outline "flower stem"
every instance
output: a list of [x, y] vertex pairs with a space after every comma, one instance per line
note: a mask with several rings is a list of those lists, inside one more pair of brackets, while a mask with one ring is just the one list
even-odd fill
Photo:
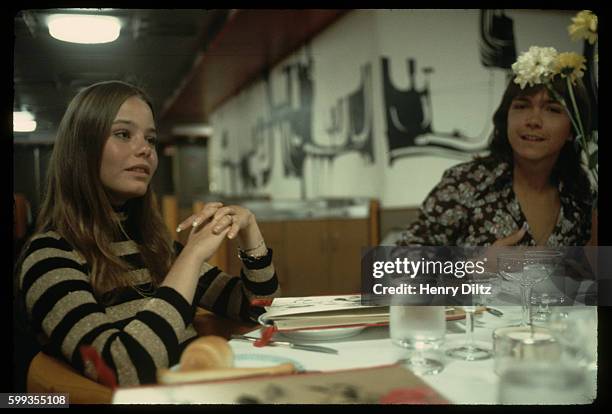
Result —
[[[584, 147], [586, 152], [586, 139], [587, 139], [582, 123], [579, 111], [576, 102], [571, 81], [569, 77], [567, 77], [566, 80], [568, 87], [569, 93], [572, 103], [575, 115], [576, 116], [579, 128], [578, 132], [579, 132], [581, 136], [584, 143]], [[571, 114], [570, 117], [571, 119]], [[588, 156], [588, 151], [587, 154]]]

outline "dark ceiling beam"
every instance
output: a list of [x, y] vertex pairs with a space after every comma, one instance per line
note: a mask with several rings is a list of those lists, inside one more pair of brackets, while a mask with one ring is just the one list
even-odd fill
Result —
[[208, 45], [203, 45], [203, 50], [198, 57], [190, 73], [185, 79], [172, 99], [168, 101], [161, 114], [162, 119], [166, 122], [206, 122], [209, 114], [276, 64], [285, 58], [342, 16], [349, 10], [324, 9], [320, 10], [238, 10], [230, 12], [224, 25]]

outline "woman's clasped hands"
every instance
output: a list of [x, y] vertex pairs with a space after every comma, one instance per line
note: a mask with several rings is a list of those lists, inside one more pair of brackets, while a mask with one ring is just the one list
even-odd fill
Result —
[[191, 228], [190, 234], [187, 242], [187, 246], [198, 247], [207, 260], [213, 255], [225, 238], [232, 239], [236, 238], [241, 230], [245, 229], [254, 222], [254, 215], [247, 209], [237, 205], [224, 206], [222, 202], [209, 202], [197, 213], [193, 214], [178, 225], [177, 232]]

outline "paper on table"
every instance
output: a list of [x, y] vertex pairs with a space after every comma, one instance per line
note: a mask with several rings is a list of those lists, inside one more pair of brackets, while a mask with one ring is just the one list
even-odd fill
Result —
[[218, 404], [266, 403], [281, 404], [302, 403], [327, 404], [338, 403], [424, 403], [431, 404], [448, 402], [445, 398], [412, 373], [399, 365], [392, 365], [367, 368], [346, 370], [323, 373], [312, 373], [295, 375], [278, 375], [238, 380], [228, 380], [194, 384], [134, 387], [117, 389], [113, 396], [113, 404], [187, 404], [191, 403]]
[[306, 313], [353, 309], [366, 308], [386, 308], [382, 306], [369, 306], [361, 305], [361, 295], [332, 295], [330, 296], [316, 296], [294, 297], [283, 297], [274, 299], [271, 306], [265, 307], [267, 316], [270, 318], [285, 315], [296, 315]]

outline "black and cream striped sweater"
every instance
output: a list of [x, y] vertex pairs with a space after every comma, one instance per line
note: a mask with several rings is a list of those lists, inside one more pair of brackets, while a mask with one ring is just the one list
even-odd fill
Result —
[[[189, 303], [176, 291], [169, 287], [152, 288], [149, 271], [145, 268], [136, 241], [126, 238], [111, 245], [114, 253], [131, 265], [132, 270], [125, 274], [137, 288], [122, 290], [111, 305], [104, 305], [95, 299], [90, 279], [90, 267], [81, 254], [53, 230], [34, 236], [25, 254], [19, 277], [20, 287], [32, 328], [37, 334], [45, 352], [65, 360], [80, 372], [97, 381], [96, 369], [83, 365], [79, 350], [80, 345], [93, 345], [107, 365], [115, 371], [119, 386], [156, 382], [156, 371], [178, 363], [182, 349], [198, 335], [191, 323], [198, 305], [217, 314], [236, 319], [249, 320], [250, 299], [277, 297], [280, 291], [272, 260], [272, 250], [265, 256], [252, 263], [244, 263], [240, 276], [232, 276], [204, 262], [193, 303]], [[177, 252], [182, 248], [176, 243]]]

